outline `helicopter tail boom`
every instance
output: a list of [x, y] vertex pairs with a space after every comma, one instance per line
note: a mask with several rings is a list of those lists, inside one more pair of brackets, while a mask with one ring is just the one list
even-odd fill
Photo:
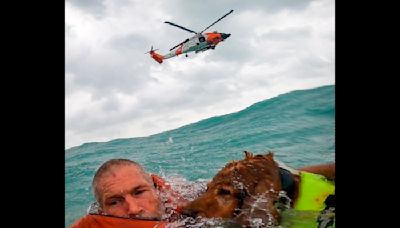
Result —
[[159, 54], [154, 51], [150, 51], [150, 56], [156, 61], [161, 64], [163, 61], [164, 57], [160, 54]]

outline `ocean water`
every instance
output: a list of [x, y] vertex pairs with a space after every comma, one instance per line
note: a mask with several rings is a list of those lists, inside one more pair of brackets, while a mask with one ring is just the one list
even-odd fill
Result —
[[94, 143], [86, 143], [80, 146], [71, 148], [65, 151], [65, 224], [68, 228], [74, 221], [85, 214], [88, 207], [94, 200], [91, 187], [91, 180], [97, 168], [104, 162], [112, 158], [125, 158], [137, 161], [144, 166], [147, 171], [158, 174], [173, 182], [177, 180], [183, 180], [187, 183], [200, 183], [211, 179], [229, 161], [242, 159], [244, 149], [259, 154], [272, 150], [275, 158], [295, 168], [308, 165], [335, 161], [335, 85], [329, 85], [312, 89], [294, 91], [256, 103], [238, 112], [210, 118], [172, 130], [146, 137], [135, 138], [117, 139], [108, 142]]

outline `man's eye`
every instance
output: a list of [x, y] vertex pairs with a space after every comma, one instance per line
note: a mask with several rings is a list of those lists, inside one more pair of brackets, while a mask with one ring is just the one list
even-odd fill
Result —
[[110, 206], [114, 206], [119, 204], [121, 201], [117, 199], [115, 200], [108, 201], [110, 202], [108, 203]]
[[134, 195], [140, 195], [146, 191], [147, 190], [137, 190], [139, 191], [135, 191]]

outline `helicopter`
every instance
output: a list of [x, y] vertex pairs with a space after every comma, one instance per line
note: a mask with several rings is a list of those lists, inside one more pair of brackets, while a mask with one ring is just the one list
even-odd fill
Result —
[[179, 28], [191, 33], [196, 34], [171, 48], [169, 54], [163, 55], [155, 52], [159, 49], [153, 49], [153, 46], [151, 46], [151, 50], [145, 54], [149, 53], [151, 57], [156, 61], [161, 64], [164, 59], [168, 59], [177, 56], [184, 53], [187, 58], [189, 53], [194, 51], [196, 54], [210, 49], [214, 50], [218, 43], [227, 39], [232, 34], [224, 33], [218, 33], [217, 31], [211, 32], [203, 32], [233, 12], [231, 9], [230, 11], [217, 20], [207, 27], [200, 32], [197, 32], [171, 22], [167, 21], [163, 22], [168, 24]]

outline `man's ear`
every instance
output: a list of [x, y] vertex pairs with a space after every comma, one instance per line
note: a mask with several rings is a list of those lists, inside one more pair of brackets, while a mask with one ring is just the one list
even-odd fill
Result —
[[156, 189], [163, 190], [169, 190], [171, 188], [170, 184], [168, 184], [165, 180], [158, 176], [154, 174], [151, 174], [151, 177], [154, 185]]
[[158, 188], [158, 187], [162, 186], [164, 182], [161, 178], [154, 174], [150, 174], [151, 179], [153, 183], [153, 185], [157, 190]]

